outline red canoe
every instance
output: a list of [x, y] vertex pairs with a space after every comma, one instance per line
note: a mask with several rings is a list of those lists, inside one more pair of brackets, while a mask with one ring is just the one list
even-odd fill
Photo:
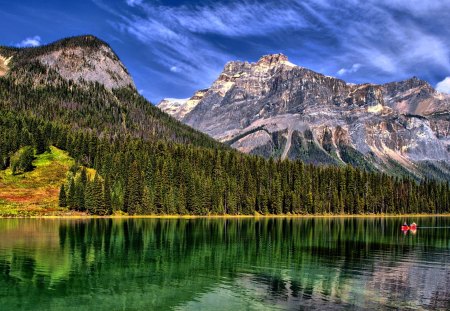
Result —
[[401, 228], [402, 231], [414, 230], [414, 232], [417, 228], [417, 224], [416, 223], [412, 223], [410, 226], [406, 225], [402, 225]]

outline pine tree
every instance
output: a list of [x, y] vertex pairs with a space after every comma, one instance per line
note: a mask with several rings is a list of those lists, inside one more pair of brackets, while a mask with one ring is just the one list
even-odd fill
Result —
[[142, 212], [143, 184], [142, 175], [138, 163], [134, 161], [131, 166], [126, 191], [128, 194], [128, 202], [127, 211], [130, 215], [139, 214]]
[[85, 189], [85, 207], [87, 212], [94, 215], [105, 215], [108, 213], [105, 209], [104, 202], [104, 198], [102, 188], [102, 183], [97, 173], [92, 181], [87, 181]]
[[60, 189], [59, 196], [59, 206], [62, 207], [66, 207], [67, 205], [66, 194], [64, 184], [62, 184]]
[[67, 197], [67, 204], [70, 209], [76, 209], [75, 192], [75, 183], [73, 177], [70, 177], [69, 184], [68, 192]]
[[85, 186], [80, 182], [76, 182], [75, 185], [74, 204], [76, 209], [80, 211], [84, 211], [86, 210], [85, 205]]
[[83, 186], [85, 186], [87, 182], [87, 180], [88, 180], [86, 167], [83, 166], [81, 169], [80, 177], [80, 181]]
[[13, 161], [12, 166], [12, 173], [15, 174], [21, 172], [27, 172], [33, 170], [34, 167], [33, 167], [32, 163], [34, 159], [34, 150], [31, 146], [27, 146], [21, 151], [17, 160]]
[[96, 174], [93, 181], [93, 199], [96, 209], [95, 208], [95, 213], [99, 215], [107, 215], [108, 213], [107, 209], [105, 207], [104, 201], [103, 184], [97, 172]]
[[272, 182], [273, 184], [271, 194], [271, 213], [274, 214], [282, 214], [283, 195], [281, 189], [281, 178], [279, 174], [277, 173], [273, 181]]
[[106, 215], [110, 215], [112, 214], [111, 195], [111, 191], [108, 177], [106, 177], [104, 183], [104, 188], [103, 192], [104, 196], [103, 201], [105, 212]]
[[45, 136], [45, 134], [41, 128], [38, 128], [36, 131], [35, 140], [36, 154], [41, 154], [49, 150], [48, 142]]
[[88, 180], [84, 188], [84, 204], [85, 210], [89, 213], [93, 215], [96, 214], [96, 207], [94, 197], [94, 187], [93, 182], [89, 181]]

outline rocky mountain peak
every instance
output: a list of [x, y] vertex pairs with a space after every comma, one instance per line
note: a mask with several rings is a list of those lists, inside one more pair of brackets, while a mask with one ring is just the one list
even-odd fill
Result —
[[202, 89], [204, 90], [199, 90], [190, 98], [184, 99], [170, 98], [166, 98], [160, 101], [157, 105], [160, 109], [177, 119], [181, 119], [183, 118], [196, 107], [196, 106], [203, 98], [206, 93], [207, 93], [208, 89]]
[[383, 85], [386, 89], [388, 93], [393, 93], [404, 92], [412, 89], [419, 88], [426, 88], [426, 89], [431, 92], [435, 92], [433, 88], [428, 82], [421, 79], [416, 76], [414, 76], [410, 78], [405, 80], [394, 82], [387, 83]]
[[423, 115], [426, 116], [439, 112], [448, 111], [450, 102], [449, 98], [438, 92], [427, 82], [415, 76], [414, 77], [401, 81], [393, 82], [382, 85], [384, 98], [387, 104], [399, 112], [405, 114]]
[[[127, 70], [118, 57], [109, 45], [100, 39], [92, 35], [85, 35], [63, 39], [44, 46], [25, 48], [0, 47], [0, 54], [4, 58], [13, 58], [9, 69], [17, 69], [15, 73], [19, 72], [22, 67], [32, 63], [37, 63], [46, 68], [54, 70], [63, 80], [70, 80], [78, 84], [82, 84], [86, 82], [96, 82], [101, 84], [110, 89], [125, 87], [135, 88], [134, 83]], [[43, 83], [51, 83], [48, 81], [40, 81]], [[35, 77], [39, 80], [43, 77]]]
[[390, 170], [401, 167], [417, 176], [422, 174], [418, 168], [426, 161], [450, 163], [450, 118], [450, 99], [435, 91], [427, 82], [415, 77], [402, 81], [383, 84], [349, 84], [342, 80], [324, 75], [292, 64], [284, 54], [273, 54], [261, 57], [257, 63], [237, 61], [228, 63], [224, 70], [211, 87], [199, 96], [192, 97], [189, 105], [183, 102], [161, 103], [160, 108], [187, 124], [243, 152], [273, 157], [300, 159], [308, 163], [325, 164], [350, 164], [370, 169]]
[[289, 61], [287, 56], [283, 54], [279, 53], [277, 54], [273, 54], [265, 55], [260, 58], [257, 63], [258, 65], [263, 64], [271, 65], [276, 64], [284, 63]]

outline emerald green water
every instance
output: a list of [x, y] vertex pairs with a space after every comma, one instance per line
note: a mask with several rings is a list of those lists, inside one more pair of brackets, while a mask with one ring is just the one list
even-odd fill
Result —
[[[404, 309], [450, 309], [450, 271], [449, 265], [450, 245], [450, 228], [418, 229], [415, 235], [409, 233], [404, 235], [400, 230], [403, 218], [309, 218], [305, 219], [170, 219], [95, 219], [73, 220], [38, 219], [0, 219], [0, 310], [193, 310], [352, 309], [368, 308], [373, 309], [399, 308]], [[421, 226], [434, 227], [450, 227], [450, 218], [419, 218], [414, 220]]]

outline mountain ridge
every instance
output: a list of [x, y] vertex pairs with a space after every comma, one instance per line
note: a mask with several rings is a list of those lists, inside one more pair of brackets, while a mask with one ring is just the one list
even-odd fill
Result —
[[167, 104], [159, 107], [180, 120], [243, 152], [261, 155], [302, 160], [319, 164], [354, 164], [361, 161], [363, 167], [372, 166], [379, 170], [388, 171], [395, 169], [398, 165], [420, 179], [426, 175], [420, 166], [431, 164], [448, 173], [449, 154], [447, 150], [449, 143], [448, 135], [450, 96], [438, 92], [427, 82], [416, 77], [401, 81], [382, 84], [352, 84], [340, 79], [324, 75], [290, 63], [283, 54], [264, 55], [255, 63], [237, 61], [227, 63], [218, 78], [189, 111], [181, 116], [176, 113], [185, 107], [179, 105], [176, 109]]
[[221, 145], [211, 138], [183, 124], [156, 108], [137, 92], [131, 77], [120, 59], [106, 42], [91, 35], [83, 35], [59, 40], [44, 46], [28, 48], [7, 47], [1, 46], [0, 51], [4, 67], [4, 75], [0, 77], [0, 109], [15, 111], [50, 121], [62, 122], [70, 127], [88, 129], [91, 134], [116, 139], [127, 136], [146, 140], [165, 139], [170, 141], [187, 143], [197, 141], [200, 145], [217, 146]]
[[103, 85], [108, 89], [127, 87], [132, 89], [136, 89], [133, 81], [128, 71], [112, 48], [106, 42], [92, 35], [84, 35], [61, 39], [43, 46], [22, 48], [12, 47], [0, 46], [0, 58], [9, 60], [8, 71], [3, 70], [5, 75], [10, 70], [14, 68], [26, 66], [31, 64], [44, 66], [47, 70], [51, 69], [58, 73], [62, 78], [80, 85], [84, 82], [97, 82]]

